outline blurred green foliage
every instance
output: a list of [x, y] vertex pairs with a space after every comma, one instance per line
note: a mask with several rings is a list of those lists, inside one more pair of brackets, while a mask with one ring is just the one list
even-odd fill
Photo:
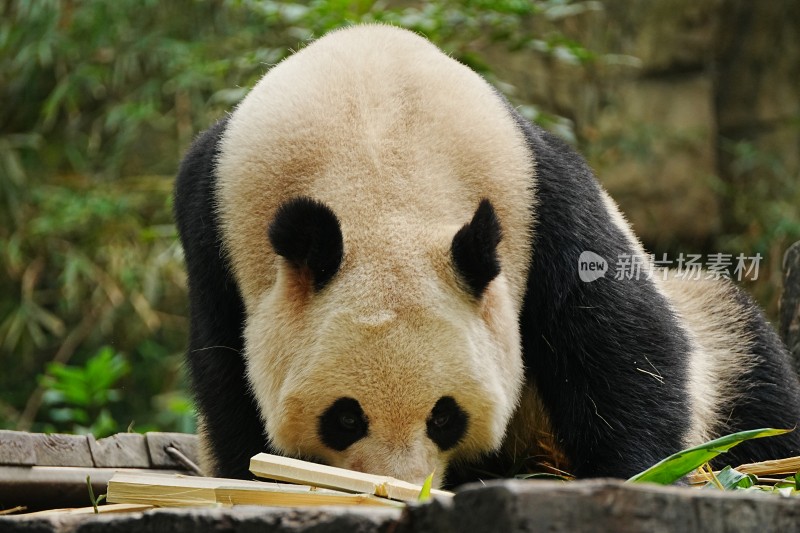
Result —
[[47, 364], [47, 373], [40, 380], [41, 384], [46, 390], [43, 399], [46, 408], [46, 417], [53, 423], [45, 426], [47, 432], [90, 433], [98, 437], [103, 437], [116, 433], [118, 426], [111, 413], [110, 405], [121, 400], [121, 391], [113, 388], [119, 380], [130, 372], [130, 366], [122, 355], [114, 352], [110, 347], [103, 347], [81, 367], [54, 363]]
[[[236, 104], [266, 70], [296, 48], [331, 29], [356, 22], [383, 21], [422, 32], [454, 56], [496, 82], [481, 51], [489, 44], [512, 50], [526, 49], [577, 64], [592, 60], [592, 53], [557, 32], [532, 35], [529, 23], [538, 18], [558, 20], [595, 7], [595, 3], [560, 0], [484, 0], [401, 3], [355, 0], [297, 2], [256, 0], [111, 0], [10, 0], [0, 4], [0, 162], [0, 378], [0, 428], [95, 432], [101, 435], [130, 428], [193, 431], [194, 423], [181, 365], [187, 335], [185, 277], [171, 214], [172, 177], [191, 138]], [[541, 121], [556, 124], [569, 136], [569, 123], [529, 105], [522, 110]]]

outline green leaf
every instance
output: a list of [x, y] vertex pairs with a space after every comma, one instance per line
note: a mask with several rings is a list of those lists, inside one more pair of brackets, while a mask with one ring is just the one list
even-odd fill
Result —
[[794, 477], [789, 477], [779, 481], [774, 484], [774, 488], [778, 489], [785, 488], [791, 488], [792, 490], [796, 490], [796, 483]]
[[418, 498], [418, 502], [423, 502], [429, 500], [431, 497], [431, 489], [434, 472], [432, 472], [425, 480], [423, 484], [420, 492]]
[[739, 488], [748, 488], [754, 485], [756, 481], [752, 475], [745, 474], [738, 471], [727, 465], [723, 470], [719, 472], [716, 476], [723, 489], [728, 490], [733, 490]]
[[793, 430], [766, 428], [739, 432], [710, 441], [696, 447], [684, 450], [670, 456], [644, 471], [632, 477], [627, 481], [634, 482], [649, 482], [661, 484], [671, 484], [720, 454], [726, 452], [733, 447], [747, 440], [784, 434]]

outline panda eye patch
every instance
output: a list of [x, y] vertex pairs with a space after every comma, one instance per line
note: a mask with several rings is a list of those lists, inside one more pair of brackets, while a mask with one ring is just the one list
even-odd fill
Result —
[[320, 440], [331, 449], [342, 451], [366, 435], [368, 428], [368, 421], [357, 400], [347, 397], [338, 398], [319, 418], [318, 429]]
[[466, 432], [468, 419], [468, 415], [451, 396], [446, 396], [439, 399], [434, 406], [427, 420], [427, 435], [443, 452], [452, 448], [462, 439]]

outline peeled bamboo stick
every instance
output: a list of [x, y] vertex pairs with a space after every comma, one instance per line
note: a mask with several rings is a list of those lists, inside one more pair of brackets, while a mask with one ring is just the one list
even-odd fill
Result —
[[222, 504], [227, 505], [306, 506], [335, 505], [364, 505], [397, 506], [401, 504], [366, 494], [352, 494], [303, 486], [240, 480], [173, 475], [121, 473], [113, 476], [108, 485], [107, 502], [114, 503], [146, 504], [164, 507], [203, 506]]
[[775, 460], [771, 460], [755, 463], [750, 463], [741, 465], [735, 469], [743, 473], [758, 475], [793, 474], [800, 470], [800, 456], [797, 456], [788, 458]]
[[[119, 504], [98, 505], [97, 514], [121, 513], [132, 512], [142, 512], [147, 510], [154, 509], [154, 505], [144, 504]], [[78, 508], [52, 509], [24, 514], [25, 517], [56, 515], [72, 515], [95, 514], [95, 507], [83, 507]]]
[[[261, 453], [251, 458], [250, 471], [259, 477], [319, 487], [369, 494], [400, 501], [416, 501], [423, 487], [389, 477], [363, 473], [265, 453]], [[450, 492], [433, 489], [431, 495], [447, 497], [454, 494]]]
[[[745, 474], [752, 474], [757, 476], [772, 475], [789, 475], [794, 474], [800, 470], [800, 456], [796, 456], [787, 458], [760, 462], [743, 464], [734, 469]], [[693, 484], [702, 483], [708, 481], [708, 475], [701, 472], [688, 475], [688, 481]], [[714, 474], [719, 474], [719, 471], [715, 471]]]

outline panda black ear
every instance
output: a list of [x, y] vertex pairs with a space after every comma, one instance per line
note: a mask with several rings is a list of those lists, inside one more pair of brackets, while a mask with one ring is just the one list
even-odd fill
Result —
[[494, 209], [489, 199], [482, 199], [471, 221], [460, 229], [453, 238], [451, 252], [455, 268], [472, 295], [479, 298], [483, 293], [488, 285], [500, 272], [500, 264], [497, 252], [497, 247], [502, 237], [502, 230]]
[[280, 206], [268, 229], [269, 240], [276, 253], [284, 258], [295, 268], [302, 272], [311, 273], [315, 290], [319, 291], [329, 282], [339, 269], [343, 256], [343, 240], [339, 221], [331, 209], [322, 203], [307, 197], [297, 197]]

